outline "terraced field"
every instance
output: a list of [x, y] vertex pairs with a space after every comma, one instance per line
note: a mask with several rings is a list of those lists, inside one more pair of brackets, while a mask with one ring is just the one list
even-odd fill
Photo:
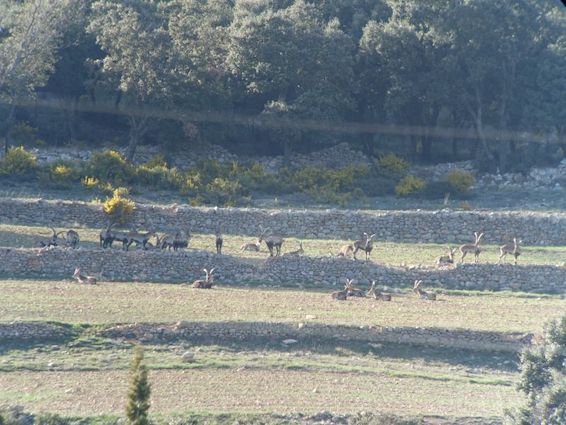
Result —
[[[447, 254], [447, 246], [442, 244], [419, 244], [384, 242], [376, 241], [371, 256], [371, 260], [381, 264], [394, 266], [405, 265], [428, 265], [433, 266], [437, 256]], [[0, 246], [32, 248], [38, 246], [39, 241], [48, 239], [51, 235], [51, 231], [48, 227], [10, 225], [0, 224]], [[561, 264], [566, 261], [566, 247], [556, 247], [526, 246], [521, 248], [523, 253], [519, 258], [519, 264], [537, 264], [552, 265]], [[240, 249], [243, 243], [256, 242], [252, 238], [235, 235], [225, 235], [223, 253], [250, 258], [264, 258], [269, 254], [264, 244], [259, 252], [242, 252]], [[302, 240], [306, 256], [326, 256], [338, 253], [341, 246], [352, 241], [340, 240]], [[192, 237], [189, 249], [214, 251], [214, 235], [194, 233]], [[79, 230], [82, 247], [94, 249], [99, 247], [99, 237], [100, 229], [90, 229], [84, 228]], [[480, 263], [497, 263], [499, 255], [499, 245], [482, 244], [482, 253], [480, 257]], [[282, 252], [293, 251], [298, 247], [299, 239], [286, 237]], [[360, 251], [359, 258], [364, 258], [364, 253]], [[122, 245], [117, 244], [114, 249], [118, 249]], [[506, 261], [511, 262], [513, 258], [508, 257]], [[466, 258], [467, 263], [474, 260]], [[461, 254], [457, 253], [457, 261]]]
[[[542, 329], [545, 323], [564, 314], [566, 303], [563, 295], [465, 291], [430, 288], [439, 295], [436, 303], [419, 299], [408, 288], [392, 288], [393, 302], [350, 298], [344, 302], [332, 301], [328, 290], [305, 285], [268, 285], [258, 282], [244, 286], [221, 281], [211, 290], [196, 290], [187, 285], [144, 282], [101, 282], [97, 285], [81, 285], [68, 279], [58, 280], [12, 279], [7, 275], [0, 279], [0, 329], [10, 330], [0, 347], [0, 406], [21, 405], [28, 411], [83, 417], [98, 423], [115, 423], [124, 412], [128, 370], [135, 346], [143, 345], [152, 386], [152, 418], [163, 423], [190, 416], [198, 423], [320, 423], [321, 418], [334, 423], [358, 417], [359, 412], [370, 412], [372, 419], [360, 419], [360, 423], [396, 423], [403, 418], [411, 423], [435, 423], [488, 424], [499, 423], [505, 409], [519, 406], [524, 401], [514, 387], [518, 379], [518, 349]], [[446, 245], [377, 242], [370, 260], [383, 265], [433, 265], [436, 257], [446, 252]], [[47, 227], [0, 225], [0, 247], [32, 248], [52, 233]], [[521, 264], [561, 264], [566, 257], [565, 247], [524, 247]], [[225, 235], [223, 253], [257, 260], [268, 256], [264, 246], [259, 253], [240, 251], [240, 246], [254, 238]], [[303, 240], [306, 256], [328, 256], [349, 240]], [[53, 326], [66, 331], [57, 337], [33, 337], [17, 330], [19, 326]], [[99, 229], [79, 229], [85, 256], [91, 250], [99, 250]], [[188, 250], [214, 251], [214, 235], [194, 234]], [[493, 263], [498, 261], [499, 247], [486, 245], [479, 261]], [[294, 250], [299, 241], [288, 237], [283, 252]], [[265, 330], [253, 333], [256, 325]], [[187, 352], [195, 358], [187, 362]], [[180, 325], [193, 329], [184, 332]], [[394, 415], [397, 419], [378, 415]]]

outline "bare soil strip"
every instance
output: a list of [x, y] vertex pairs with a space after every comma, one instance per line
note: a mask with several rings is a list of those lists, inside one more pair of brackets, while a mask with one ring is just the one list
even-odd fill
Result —
[[[517, 406], [521, 399], [512, 386], [426, 381], [409, 377], [399, 378], [374, 373], [360, 374], [279, 370], [250, 370], [243, 368], [224, 370], [152, 370], [149, 377], [152, 385], [151, 412], [156, 413], [180, 413], [209, 411], [220, 412], [243, 412], [312, 413], [324, 410], [345, 413], [365, 411], [411, 415], [467, 416], [499, 416], [504, 408]], [[52, 412], [67, 415], [121, 414], [124, 410], [127, 387], [127, 371], [102, 371], [98, 372], [17, 372], [0, 374], [0, 403], [18, 403], [35, 412]]]

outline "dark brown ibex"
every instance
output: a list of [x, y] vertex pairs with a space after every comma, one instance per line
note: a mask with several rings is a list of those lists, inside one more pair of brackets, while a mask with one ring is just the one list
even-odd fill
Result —
[[264, 229], [260, 224], [260, 230], [261, 232], [258, 241], [263, 239], [270, 253], [270, 256], [273, 257], [274, 255], [274, 248], [275, 250], [276, 256], [279, 256], [281, 252], [281, 248], [284, 241], [283, 237], [272, 235], [265, 237], [265, 235], [270, 229], [268, 228]]
[[372, 250], [373, 250], [373, 243], [372, 239], [377, 235], [375, 234], [369, 235], [365, 232], [363, 233], [364, 237], [362, 239], [356, 240], [353, 244], [354, 248], [353, 255], [356, 260], [356, 254], [359, 250], [363, 250], [366, 255], [366, 260], [368, 260]]

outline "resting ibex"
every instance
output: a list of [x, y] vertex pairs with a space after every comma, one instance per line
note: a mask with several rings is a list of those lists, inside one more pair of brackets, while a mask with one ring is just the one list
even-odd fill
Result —
[[81, 269], [80, 268], [76, 268], [73, 275], [73, 278], [77, 280], [79, 283], [84, 284], [97, 284], [97, 281], [95, 277], [91, 276], [82, 275], [81, 273]]
[[371, 286], [369, 290], [366, 295], [368, 297], [372, 297], [378, 300], [387, 301], [391, 301], [392, 298], [390, 294], [385, 293], [381, 292], [376, 289], [376, 284], [375, 280], [371, 280]]
[[363, 290], [358, 289], [354, 288], [353, 283], [353, 279], [347, 279], [346, 281], [346, 285], [347, 295], [351, 297], [365, 297], [366, 295]]
[[50, 227], [50, 228], [52, 232], [51, 238], [48, 240], [42, 240], [38, 243], [40, 247], [44, 247], [59, 246], [59, 235], [63, 233], [64, 233], [64, 231], [56, 232], [56, 230], [52, 227]]
[[299, 242], [299, 245], [297, 250], [291, 251], [284, 254], [282, 255], [285, 256], [296, 256], [301, 255], [305, 252], [304, 251], [302, 243], [303, 242]]
[[202, 270], [204, 271], [206, 276], [204, 280], [195, 280], [192, 285], [193, 288], [209, 289], [212, 287], [214, 278], [213, 275], [213, 271], [216, 269], [212, 268], [209, 272], [206, 268]]
[[481, 249], [479, 246], [480, 241], [484, 233], [480, 233], [474, 232], [475, 240], [475, 244], [467, 244], [461, 245], [459, 249], [462, 255], [460, 263], [463, 263], [465, 256], [469, 253], [474, 253], [475, 261], [477, 263]]
[[216, 236], [215, 242], [216, 250], [217, 254], [221, 254], [223, 243], [223, 237], [220, 228], [217, 228], [215, 236]]
[[421, 283], [422, 285], [422, 280], [415, 280], [413, 289], [414, 293], [418, 295], [421, 299], [430, 300], [436, 300], [436, 294], [432, 292], [427, 292], [421, 289], [420, 290]]
[[368, 235], [365, 231], [363, 234], [364, 236], [361, 240], [356, 240], [353, 244], [354, 248], [353, 255], [356, 260], [356, 254], [359, 250], [363, 250], [366, 255], [366, 260], [368, 260], [370, 255], [373, 248], [373, 244], [372, 240], [377, 234]]
[[449, 253], [450, 254], [437, 257], [436, 262], [436, 266], [439, 267], [454, 264], [454, 255], [456, 251], [456, 248], [452, 248], [448, 246]]
[[263, 239], [264, 240], [272, 258], [274, 255], [274, 247], [276, 252], [276, 256], [279, 256], [281, 252], [281, 248], [284, 241], [283, 237], [272, 235], [265, 237], [263, 236], [270, 230], [269, 228], [265, 229], [260, 225], [261, 232], [258, 241]]
[[[74, 230], [62, 231], [57, 232], [53, 227], [50, 227], [52, 234], [51, 238], [46, 241], [40, 241], [39, 243], [41, 247], [45, 247], [58, 246], [61, 244], [72, 248], [76, 248], [80, 241], [79, 233]], [[60, 237], [63, 233], [66, 236]]]
[[513, 243], [504, 245], [500, 247], [499, 263], [509, 254], [513, 255], [514, 259], [514, 263], [516, 266], [518, 258], [521, 254], [521, 249], [520, 244], [522, 241], [516, 239], [518, 238], [513, 238]]
[[343, 301], [341, 300], [346, 300], [348, 295], [348, 283], [351, 281], [347, 279], [347, 281], [343, 290], [339, 291], [336, 291], [330, 294], [333, 299]]
[[248, 251], [259, 252], [260, 250], [262, 240], [260, 239], [259, 238], [257, 242], [250, 243], [246, 243], [244, 244], [240, 247], [240, 251]]

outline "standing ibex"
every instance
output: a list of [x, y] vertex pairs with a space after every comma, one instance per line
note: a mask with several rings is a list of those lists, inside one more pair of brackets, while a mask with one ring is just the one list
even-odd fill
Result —
[[217, 227], [215, 236], [216, 236], [215, 242], [216, 250], [217, 254], [221, 254], [223, 243], [223, 237], [220, 228], [218, 228]]
[[475, 243], [473, 244], [467, 244], [461, 245], [459, 249], [462, 255], [460, 262], [461, 263], [463, 263], [465, 256], [469, 253], [474, 253], [475, 261], [477, 263], [481, 249], [479, 246], [480, 241], [484, 233], [480, 233], [474, 232], [475, 239]]
[[436, 300], [436, 294], [432, 292], [427, 292], [421, 289], [420, 287], [422, 283], [422, 280], [415, 280], [413, 289], [414, 293], [418, 295], [421, 299], [430, 300]]
[[68, 230], [65, 237], [65, 241], [66, 245], [72, 248], [76, 248], [79, 245], [80, 241], [80, 237], [77, 231], [70, 229], [72, 230]]
[[274, 247], [276, 252], [276, 256], [279, 256], [281, 252], [281, 248], [284, 241], [283, 237], [272, 235], [265, 237], [265, 235], [270, 229], [268, 228], [264, 229], [260, 224], [260, 230], [261, 232], [258, 241], [263, 239], [264, 240], [272, 258], [274, 255]]
[[520, 244], [522, 241], [516, 239], [518, 238], [513, 238], [513, 243], [506, 244], [500, 247], [499, 263], [509, 254], [513, 255], [514, 259], [514, 263], [516, 266], [518, 258], [521, 254], [521, 249]]
[[452, 248], [448, 245], [449, 254], [447, 255], [440, 256], [436, 258], [436, 266], [439, 267], [454, 264], [454, 255], [456, 251], [456, 248]]
[[82, 275], [81, 273], [81, 269], [80, 268], [76, 268], [73, 275], [73, 278], [77, 280], [79, 283], [84, 284], [97, 284], [97, 281], [95, 277], [91, 276]]
[[172, 246], [174, 251], [176, 251], [183, 248], [188, 248], [189, 243], [191, 238], [190, 229], [185, 233], [182, 231], [178, 232], [173, 240]]
[[209, 272], [206, 268], [202, 270], [204, 271], [206, 276], [204, 280], [195, 280], [192, 285], [193, 288], [209, 289], [212, 287], [214, 278], [213, 276], [213, 272], [216, 268], [212, 268]]
[[126, 250], [129, 250], [129, 248], [134, 242], [137, 247], [141, 245], [144, 250], [148, 250], [148, 243], [151, 238], [155, 235], [155, 230], [151, 230], [144, 233], [133, 231], [126, 234], [128, 241], [126, 246]]
[[356, 260], [356, 254], [359, 250], [363, 250], [366, 255], [366, 260], [368, 260], [370, 255], [373, 248], [373, 244], [372, 240], [377, 234], [368, 235], [365, 231], [363, 234], [365, 236], [361, 239], [357, 240], [353, 243], [354, 248], [353, 255]]
[[339, 257], [344, 257], [344, 258], [352, 256], [354, 251], [354, 246], [351, 244], [346, 244], [348, 245], [343, 245], [337, 255]]
[[115, 241], [122, 242], [122, 249], [127, 250], [129, 240], [128, 233], [123, 231], [116, 231], [111, 228], [117, 223], [112, 223], [104, 230], [100, 231], [100, 244], [102, 248], [111, 248]]

